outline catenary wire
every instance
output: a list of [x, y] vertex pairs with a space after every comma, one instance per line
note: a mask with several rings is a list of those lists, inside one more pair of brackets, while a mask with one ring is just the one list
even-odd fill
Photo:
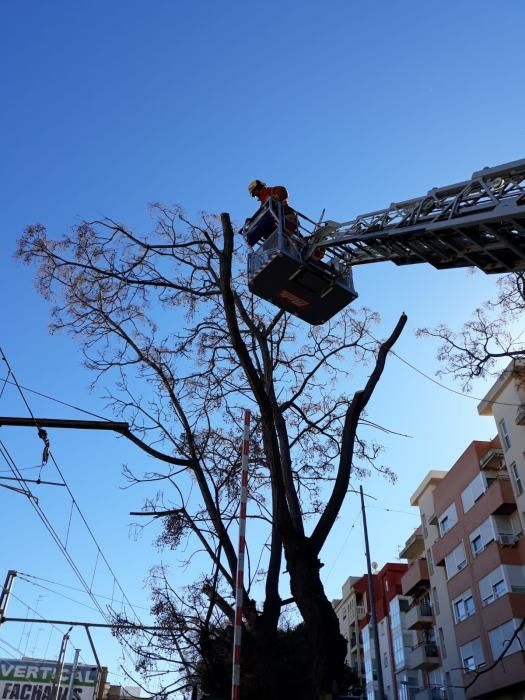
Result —
[[[59, 404], [68, 407], [85, 414], [102, 420], [108, 422], [111, 420], [98, 414], [65, 401], [31, 388], [21, 385], [19, 385], [21, 389], [28, 392]], [[10, 373], [9, 372], [3, 380], [3, 386], [0, 392], [0, 397], [1, 399], [6, 383], [16, 387], [18, 383], [9, 380]]]
[[[134, 609], [111, 566], [104, 554], [94, 534], [76, 500], [51, 450], [49, 455], [63, 482], [69, 495], [89, 534], [97, 549], [97, 555], [101, 556], [108, 570], [116, 582], [119, 589], [122, 594], [123, 598], [133, 612], [138, 622], [140, 623], [140, 618]], [[2, 359], [5, 363], [12, 378], [29, 413], [35, 424], [35, 428], [39, 428], [38, 423], [19, 383], [8, 361], [2, 348], [0, 348], [0, 352]]]
[[[34, 579], [37, 581], [42, 581], [49, 584], [66, 588], [79, 592], [86, 593], [83, 589], [56, 581], [23, 572], [17, 572], [17, 577], [24, 577], [24, 579]], [[95, 597], [103, 599], [113, 601], [115, 596], [108, 596], [100, 593], [96, 593], [92, 591], [92, 593]], [[149, 611], [149, 608], [133, 603], [134, 607], [145, 610], [145, 611]], [[32, 582], [31, 580], [26, 582]]]
[[[100, 555], [118, 588], [122, 596], [122, 603], [126, 602], [139, 624], [141, 624], [140, 618], [130, 601], [101, 548], [83, 513], [78, 505], [70, 488], [53, 454], [49, 450], [49, 456], [63, 481], [71, 500], [80, 516], [97, 550], [97, 560]], [[66, 559], [75, 572], [79, 580], [106, 622], [111, 622], [95, 597], [91, 595], [91, 590], [72, 558], [64, 547], [60, 538], [45, 514], [32, 494], [30, 489], [27, 490], [31, 495], [30, 502]], [[0, 355], [6, 366], [30, 415], [34, 422], [36, 428], [40, 430], [38, 422], [10, 365], [1, 347], [0, 348]], [[15, 475], [23, 482], [23, 477], [4, 444], [0, 441], [2, 449], [2, 455]], [[119, 640], [123, 653], [127, 653], [132, 648], [126, 640]]]
[[[111, 622], [110, 618], [95, 598], [90, 592], [89, 587], [77, 565], [69, 553], [64, 547], [58, 534], [30, 490], [28, 489], [30, 495], [28, 499], [40, 519], [59, 548], [62, 554], [72, 569], [87, 593], [96, 606], [97, 610], [105, 621], [109, 623]], [[13, 473], [19, 477], [19, 482], [22, 487], [25, 483], [23, 477], [19, 472], [17, 466], [4, 443], [0, 439], [0, 453], [6, 462], [12, 469]], [[119, 640], [123, 653], [128, 651], [124, 645], [125, 642]]]
[[[22, 599], [15, 593], [11, 593], [11, 596], [24, 606], [25, 606], [27, 610], [32, 612], [44, 621], [46, 620], [46, 617]], [[63, 637], [64, 630], [54, 624], [51, 624], [51, 629], [57, 632]], [[82, 655], [78, 655], [80, 659], [83, 664], [88, 663], [83, 659]], [[41, 660], [43, 661], [46, 660], [44, 656]], [[17, 651], [21, 651], [18, 648]], [[46, 651], [47, 653], [47, 646]]]
[[358, 520], [361, 516], [361, 507], [358, 513], [347, 534], [344, 541], [331, 566], [327, 573], [323, 583], [326, 584], [342, 553]]

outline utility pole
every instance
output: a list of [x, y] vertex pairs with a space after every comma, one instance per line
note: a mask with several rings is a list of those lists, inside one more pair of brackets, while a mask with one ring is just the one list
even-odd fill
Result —
[[75, 649], [75, 652], [73, 664], [70, 673], [69, 683], [67, 691], [66, 700], [72, 700], [76, 672], [78, 664], [79, 655], [80, 653], [80, 649]]
[[[372, 573], [368, 536], [364, 499], [364, 495], [362, 486], [360, 486], [360, 492], [365, 548], [367, 567], [368, 588], [370, 603], [370, 621], [373, 632], [379, 691], [379, 696], [380, 700], [385, 700], [384, 686], [380, 652], [375, 596]], [[372, 665], [372, 678], [373, 676], [373, 663]]]
[[68, 631], [64, 634], [61, 645], [54, 678], [50, 696], [50, 700], [57, 700], [62, 679], [66, 649], [72, 627], [70, 627]]
[[0, 625], [2, 624], [5, 614], [11, 593], [12, 588], [17, 572], [14, 570], [9, 570], [6, 577], [4, 585], [2, 591], [0, 595]]

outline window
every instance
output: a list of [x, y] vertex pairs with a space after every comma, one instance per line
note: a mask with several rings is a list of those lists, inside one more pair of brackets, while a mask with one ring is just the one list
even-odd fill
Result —
[[446, 647], [445, 645], [443, 629], [440, 626], [439, 631], [439, 639], [442, 657], [444, 660], [447, 656]]
[[[496, 660], [505, 650], [505, 656], [507, 656], [522, 651], [524, 647], [522, 646], [525, 639], [525, 633], [521, 632], [516, 635], [513, 640], [514, 635], [522, 620], [512, 619], [497, 627], [489, 631], [489, 637], [493, 659]], [[512, 643], [509, 642], [513, 639]]]
[[500, 579], [495, 583], [493, 585], [493, 589], [494, 597], [496, 598], [500, 597], [506, 593], [507, 589], [504, 579]]
[[460, 647], [460, 654], [464, 672], [467, 671], [473, 671], [485, 664], [485, 661], [480, 638], [478, 637]]
[[517, 466], [516, 462], [512, 462], [510, 469], [511, 473], [516, 485], [516, 489], [518, 496], [523, 494], [523, 486]]
[[447, 698], [449, 698], [449, 700], [453, 700], [453, 691], [451, 683], [451, 679], [450, 672], [446, 671], [445, 675], [446, 683], [446, 688]]
[[445, 557], [445, 566], [448, 580], [466, 566], [466, 557], [463, 542], [459, 542], [461, 543]]
[[469, 617], [475, 613], [475, 605], [470, 588], [463, 593], [452, 601], [452, 605], [454, 614], [455, 622], [458, 623]]
[[461, 493], [461, 496], [464, 513], [466, 513], [482, 496], [488, 486], [485, 481], [486, 478], [484, 474], [478, 472], [478, 474]]
[[468, 656], [463, 659], [464, 669], [472, 671], [476, 669], [476, 665], [473, 656]]
[[[486, 576], [479, 580], [479, 588], [483, 607], [484, 606], [488, 605], [509, 591], [509, 587], [506, 580], [505, 571], [510, 578], [510, 571], [506, 571], [511, 567], [500, 565]], [[522, 569], [522, 567], [517, 568]]]
[[477, 535], [474, 539], [471, 540], [472, 549], [474, 554], [476, 555], [480, 553], [484, 549], [481, 538], [481, 535]]
[[423, 512], [423, 514], [421, 514], [421, 518], [423, 530], [424, 538], [428, 538], [428, 532], [426, 516]]
[[500, 434], [503, 444], [506, 450], [511, 447], [511, 441], [504, 418], [499, 421]]
[[427, 563], [429, 574], [432, 576], [434, 572], [433, 562], [431, 548], [427, 549]]
[[434, 586], [432, 590], [433, 592], [434, 607], [436, 615], [439, 615], [440, 613], [439, 601], [438, 597], [437, 590]]
[[443, 536], [457, 523], [457, 517], [456, 508], [453, 502], [446, 510], [438, 519], [440, 535]]
[[495, 539], [495, 533], [493, 519], [489, 517], [475, 530], [469, 535], [472, 551], [475, 556], [479, 555], [485, 549], [487, 545]]
[[469, 597], [464, 600], [465, 607], [465, 611], [468, 617], [475, 613], [475, 608], [474, 601], [472, 596]]

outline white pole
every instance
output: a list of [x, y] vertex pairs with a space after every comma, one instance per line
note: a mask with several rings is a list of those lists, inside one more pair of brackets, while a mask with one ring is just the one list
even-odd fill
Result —
[[242, 629], [244, 578], [244, 564], [247, 498], [248, 494], [248, 463], [249, 453], [250, 411], [244, 410], [244, 431], [242, 447], [241, 472], [240, 510], [239, 523], [239, 536], [236, 584], [235, 616], [234, 629], [233, 658], [232, 685], [232, 700], [240, 700], [240, 672]]
[[77, 669], [80, 649], [75, 649], [74, 659], [73, 664], [70, 670], [70, 675], [68, 688], [66, 698], [66, 700], [72, 700], [75, 677]]

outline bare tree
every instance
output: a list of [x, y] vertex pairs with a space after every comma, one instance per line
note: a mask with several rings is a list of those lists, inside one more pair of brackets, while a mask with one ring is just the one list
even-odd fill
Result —
[[460, 332], [455, 332], [443, 324], [434, 329], [422, 328], [417, 331], [418, 337], [433, 337], [442, 341], [438, 349], [438, 359], [442, 364], [441, 375], [448, 374], [461, 381], [464, 389], [469, 391], [473, 378], [488, 376], [498, 366], [501, 359], [518, 360], [525, 358], [525, 346], [522, 323], [525, 310], [525, 272], [519, 272], [503, 276], [498, 281], [498, 293], [495, 299], [486, 301], [481, 307], [475, 310], [472, 318], [464, 324]]
[[[388, 339], [377, 345], [367, 333], [378, 316], [367, 309], [347, 310], [321, 327], [310, 327], [256, 299], [247, 291], [242, 246], [237, 247], [229, 216], [202, 215], [198, 223], [190, 224], [180, 209], [153, 205], [156, 222], [152, 235], [142, 238], [111, 219], [83, 223], [61, 240], [50, 240], [41, 224], [27, 227], [16, 254], [27, 263], [38, 263], [37, 286], [43, 296], [54, 301], [51, 331], [66, 330], [81, 344], [86, 366], [95, 372], [97, 379], [110, 373], [116, 378], [111, 398], [115, 411], [126, 416], [136, 434], [170, 455], [186, 457], [191, 466], [137, 476], [128, 471], [129, 480], [164, 484], [162, 499], [171, 498], [170, 504], [154, 500], [145, 504], [145, 510], [164, 517], [163, 543], [173, 549], [183, 543], [206, 554], [210, 566], [196, 586], [177, 594], [164, 579], [154, 586], [156, 615], [177, 627], [180, 648], [176, 655], [189, 676], [202, 640], [231, 620], [237, 559], [230, 526], [235, 521], [238, 500], [242, 406], [252, 408], [254, 419], [250, 481], [250, 517], [267, 530], [267, 546], [246, 585], [244, 611], [245, 637], [253, 643], [256, 675], [262, 697], [280, 698], [278, 675], [278, 627], [286, 601], [281, 598], [283, 554], [291, 596], [303, 620], [308, 657], [307, 676], [308, 698], [317, 698], [342, 676], [346, 645], [320, 579], [320, 554], [345, 499], [352, 471], [365, 475], [373, 467], [393, 479], [393, 475], [378, 462], [379, 446], [357, 434], [359, 424], [367, 423], [365, 410], [384, 369], [387, 356], [407, 321], [403, 313]], [[370, 372], [362, 389], [348, 393], [351, 366], [370, 363]], [[160, 641], [154, 656], [167, 663], [174, 655], [159, 652], [174, 645]], [[260, 579], [260, 601], [250, 598], [253, 579]], [[150, 668], [154, 660], [144, 655], [144, 668]]]

